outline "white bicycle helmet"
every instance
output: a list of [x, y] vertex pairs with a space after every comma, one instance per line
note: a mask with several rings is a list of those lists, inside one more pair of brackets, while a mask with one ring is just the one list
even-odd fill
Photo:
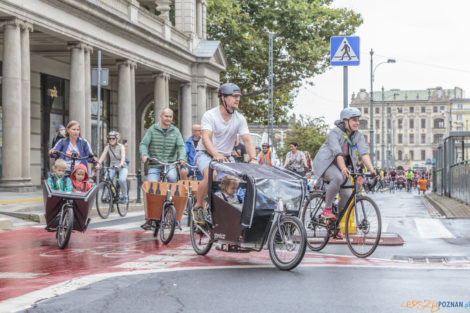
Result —
[[360, 110], [356, 108], [347, 107], [342, 110], [340, 114], [340, 120], [346, 119], [348, 120], [352, 118], [362, 117], [360, 116], [362, 115]]

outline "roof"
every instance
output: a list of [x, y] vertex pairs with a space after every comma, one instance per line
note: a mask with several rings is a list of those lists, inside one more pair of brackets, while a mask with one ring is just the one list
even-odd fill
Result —
[[199, 57], [210, 58], [214, 56], [216, 51], [220, 44], [220, 41], [201, 40], [198, 45], [193, 54], [197, 57]]

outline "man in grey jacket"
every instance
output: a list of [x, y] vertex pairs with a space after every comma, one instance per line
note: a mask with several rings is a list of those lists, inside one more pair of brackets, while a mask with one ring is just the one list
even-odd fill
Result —
[[[326, 186], [325, 207], [322, 216], [329, 219], [335, 219], [335, 215], [332, 212], [332, 203], [337, 193], [340, 192], [340, 202], [338, 206], [338, 210], [343, 210], [347, 200], [348, 200], [352, 191], [351, 189], [341, 189], [340, 186], [350, 174], [348, 168], [350, 165], [356, 173], [359, 160], [360, 158], [372, 174], [377, 175], [373, 167], [363, 135], [358, 129], [361, 115], [361, 111], [355, 108], [346, 108], [341, 111], [340, 120], [335, 122], [336, 127], [330, 131], [325, 142], [320, 148], [313, 161], [313, 165], [315, 169], [315, 180], [322, 177], [330, 183]], [[337, 237], [342, 238], [343, 234], [339, 231]]]

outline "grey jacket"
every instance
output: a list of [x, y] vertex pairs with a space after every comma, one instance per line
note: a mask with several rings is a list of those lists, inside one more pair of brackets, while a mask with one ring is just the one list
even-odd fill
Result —
[[[314, 179], [319, 179], [339, 155], [343, 155], [342, 150], [343, 145], [346, 140], [345, 136], [347, 136], [345, 131], [344, 124], [339, 121], [335, 122], [336, 127], [330, 131], [325, 142], [321, 147], [313, 160], [314, 172]], [[354, 147], [349, 146], [349, 154], [352, 160], [354, 171], [357, 171], [357, 156], [355, 150], [356, 148], [360, 158], [361, 157], [369, 152], [368, 151], [364, 137], [361, 132], [357, 131], [351, 134], [350, 139]]]

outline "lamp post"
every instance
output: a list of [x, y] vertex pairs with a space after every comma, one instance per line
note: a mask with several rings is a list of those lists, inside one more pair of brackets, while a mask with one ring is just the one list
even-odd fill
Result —
[[[394, 59], [389, 59], [376, 65], [374, 69], [373, 64], [373, 56], [374, 52], [371, 48], [370, 54], [371, 58], [371, 65], [370, 70], [371, 68], [370, 77], [370, 125], [369, 123], [370, 129], [370, 155], [372, 163], [374, 163], [374, 130], [373, 125], [374, 127], [373, 113], [374, 115], [373, 108], [373, 89], [374, 75], [375, 71], [379, 65], [386, 63], [394, 63], [397, 61]], [[384, 115], [382, 113], [382, 125], [383, 123], [383, 119]], [[383, 135], [383, 127], [382, 129], [382, 137]], [[382, 106], [382, 112], [383, 110], [383, 104]], [[383, 154], [382, 157], [383, 159]]]

